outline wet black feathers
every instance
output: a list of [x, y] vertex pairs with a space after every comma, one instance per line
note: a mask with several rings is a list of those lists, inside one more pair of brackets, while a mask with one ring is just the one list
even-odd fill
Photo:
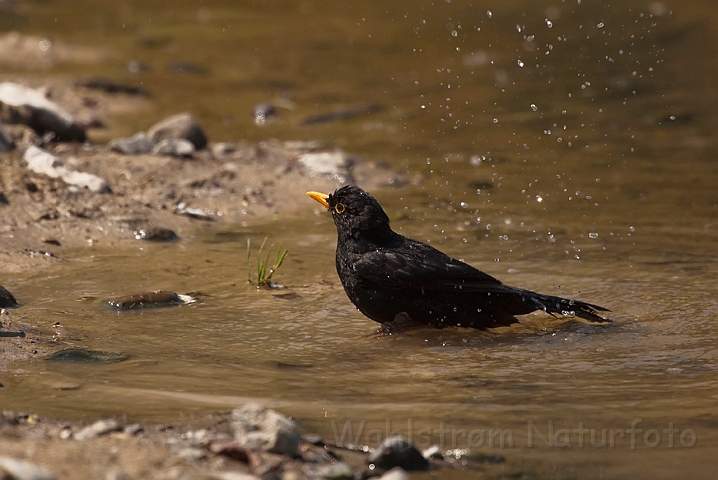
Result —
[[329, 195], [326, 200], [338, 232], [336, 263], [338, 273], [347, 295], [360, 311], [376, 322], [391, 322], [397, 315], [406, 314], [415, 322], [440, 326], [463, 326], [483, 329], [510, 324], [517, 321], [515, 316], [538, 310], [557, 315], [575, 316], [596, 322], [606, 322], [599, 312], [608, 310], [596, 305], [537, 293], [505, 285], [495, 278], [465, 263], [450, 257], [430, 246], [391, 231], [388, 217], [379, 204], [370, 194], [355, 186], [345, 186]]

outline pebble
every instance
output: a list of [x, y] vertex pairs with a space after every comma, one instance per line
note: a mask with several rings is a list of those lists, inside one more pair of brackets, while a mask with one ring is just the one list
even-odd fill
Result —
[[23, 155], [23, 159], [27, 162], [29, 170], [37, 173], [46, 175], [52, 178], [60, 178], [68, 185], [80, 188], [86, 188], [95, 193], [111, 193], [111, 189], [106, 181], [95, 175], [88, 173], [76, 171], [69, 167], [64, 166], [60, 161], [58, 157], [49, 152], [39, 148], [33, 145], [28, 148]]
[[148, 130], [147, 134], [154, 142], [158, 143], [166, 139], [183, 139], [192, 143], [197, 150], [203, 149], [207, 144], [207, 138], [203, 130], [193, 116], [188, 113], [183, 113], [168, 118], [154, 125]]
[[135, 436], [144, 431], [144, 429], [141, 424], [137, 423], [132, 424], [128, 425], [124, 428], [124, 433], [131, 436]]
[[300, 439], [300, 434], [295, 424], [288, 418], [274, 411], [253, 403], [246, 403], [234, 409], [232, 413], [232, 424], [235, 440], [241, 446], [255, 450], [266, 451], [279, 454], [294, 455], [297, 451]]
[[120, 353], [112, 353], [75, 348], [68, 348], [56, 352], [45, 357], [46, 361], [73, 363], [86, 363], [105, 364], [121, 362], [127, 359], [128, 355]]
[[105, 420], [100, 420], [86, 427], [74, 436], [78, 440], [86, 440], [95, 438], [113, 432], [122, 430], [121, 426], [115, 419], [107, 419]]
[[425, 470], [429, 469], [429, 463], [424, 457], [419, 450], [414, 447], [411, 442], [399, 435], [387, 437], [377, 449], [369, 455], [366, 462], [384, 470], [389, 470], [398, 466], [408, 471]]
[[37, 466], [32, 463], [10, 457], [0, 456], [0, 477], [4, 480], [54, 480], [55, 476], [50, 472]]
[[217, 157], [221, 157], [235, 152], [238, 150], [239, 146], [237, 143], [225, 142], [219, 142], [212, 145], [211, 149], [213, 156]]
[[148, 291], [121, 297], [107, 302], [110, 307], [119, 311], [148, 308], [165, 307], [179, 305], [186, 303], [191, 303], [195, 300], [185, 295], [180, 295], [173, 292], [157, 290], [158, 291]]
[[148, 154], [152, 152], [155, 147], [155, 142], [148, 137], [146, 133], [140, 132], [129, 138], [122, 138], [114, 139], [108, 143], [108, 147], [110, 150], [129, 155], [133, 155]]
[[177, 139], [169, 138], [160, 141], [152, 150], [152, 155], [169, 156], [180, 158], [191, 158], [195, 152], [195, 147], [190, 141], [183, 139]]
[[380, 478], [380, 480], [409, 480], [409, 475], [405, 470], [400, 467], [394, 467], [383, 474]]
[[13, 295], [6, 289], [0, 285], [0, 308], [17, 308], [19, 305]]
[[314, 476], [330, 480], [352, 480], [354, 477], [353, 469], [346, 463], [342, 461], [336, 461], [338, 462], [319, 466], [310, 473], [313, 478]]
[[172, 230], [160, 227], [148, 226], [134, 231], [134, 235], [135, 239], [156, 242], [173, 242], [179, 239], [178, 235]]
[[53, 134], [55, 140], [85, 142], [86, 138], [85, 130], [74, 120], [71, 114], [55, 103], [47, 99], [43, 91], [29, 88], [19, 84], [10, 82], [0, 83], [0, 112], [4, 118], [11, 118], [12, 122], [26, 125], [36, 131], [40, 136], [49, 132]]
[[191, 461], [199, 461], [205, 458], [207, 454], [201, 449], [192, 447], [188, 447], [182, 449], [177, 452], [177, 456], [186, 460]]

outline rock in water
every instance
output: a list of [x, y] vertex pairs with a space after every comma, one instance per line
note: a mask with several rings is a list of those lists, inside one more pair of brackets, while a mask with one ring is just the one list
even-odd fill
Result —
[[119, 311], [148, 308], [155, 308], [181, 305], [187, 303], [194, 303], [195, 299], [187, 295], [183, 295], [168, 291], [156, 290], [158, 291], [148, 291], [116, 298], [107, 302], [108, 306]]
[[0, 308], [15, 308], [19, 306], [16, 300], [12, 294], [6, 289], [2, 286], [0, 286]]
[[367, 462], [376, 466], [384, 470], [389, 470], [395, 467], [400, 467], [408, 471], [425, 470], [429, 470], [429, 463], [419, 451], [407, 440], [401, 436], [390, 436], [384, 440], [380, 446], [368, 457]]
[[28, 148], [24, 153], [23, 158], [27, 163], [29, 169], [37, 173], [43, 174], [53, 178], [61, 178], [66, 184], [81, 188], [86, 188], [91, 191], [97, 193], [111, 193], [111, 190], [106, 181], [95, 175], [84, 172], [79, 172], [65, 166], [60, 162], [59, 158], [52, 154], [33, 145]]
[[234, 437], [238, 444], [246, 448], [280, 454], [291, 455], [295, 454], [299, 445], [300, 434], [295, 424], [288, 418], [274, 411], [253, 403], [248, 403], [235, 408], [232, 414], [232, 427], [234, 431]]
[[6, 123], [21, 124], [27, 125], [40, 135], [50, 132], [54, 134], [56, 141], [73, 141], [84, 142], [86, 138], [85, 130], [74, 120], [71, 114], [58, 105], [46, 98], [43, 92], [10, 82], [0, 83], [0, 120]]
[[207, 145], [208, 141], [206, 136], [202, 129], [193, 116], [188, 113], [182, 113], [166, 119], [154, 125], [149, 129], [147, 134], [155, 143], [159, 143], [163, 140], [168, 139], [183, 139], [192, 143], [197, 150], [203, 149]]

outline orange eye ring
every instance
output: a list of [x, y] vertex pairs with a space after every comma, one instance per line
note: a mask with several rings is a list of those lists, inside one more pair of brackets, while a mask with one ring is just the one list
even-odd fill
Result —
[[339, 203], [335, 205], [333, 209], [335, 213], [340, 214], [342, 214], [345, 210], [346, 208], [344, 204], [343, 203]]

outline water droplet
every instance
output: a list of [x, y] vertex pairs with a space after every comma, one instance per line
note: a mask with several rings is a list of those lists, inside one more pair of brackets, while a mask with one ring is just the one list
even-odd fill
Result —
[[494, 118], [493, 121], [494, 125], [495, 124], [499, 122], [498, 118]]
[[530, 107], [535, 113], [538, 109], [536, 105], [535, 104], [531, 104]]
[[461, 202], [460, 204], [462, 208], [467, 208], [468, 206], [469, 205], [465, 202]]
[[546, 26], [549, 28], [552, 28], [553, 27], [553, 23], [549, 19], [545, 19]]
[[452, 30], [451, 32], [451, 36], [453, 37], [457, 37], [458, 35], [458, 31], [456, 30]]
[[540, 203], [543, 201], [543, 198], [539, 195], [536, 196], [536, 200], [539, 204]]
[[589, 238], [594, 239], [598, 238], [599, 234], [595, 232], [591, 232], [588, 234]]
[[519, 59], [517, 62], [518, 66], [521, 68], [525, 67], [524, 66], [524, 63]]
[[492, 12], [489, 10], [487, 10], [487, 14], [488, 18], [492, 18]]

